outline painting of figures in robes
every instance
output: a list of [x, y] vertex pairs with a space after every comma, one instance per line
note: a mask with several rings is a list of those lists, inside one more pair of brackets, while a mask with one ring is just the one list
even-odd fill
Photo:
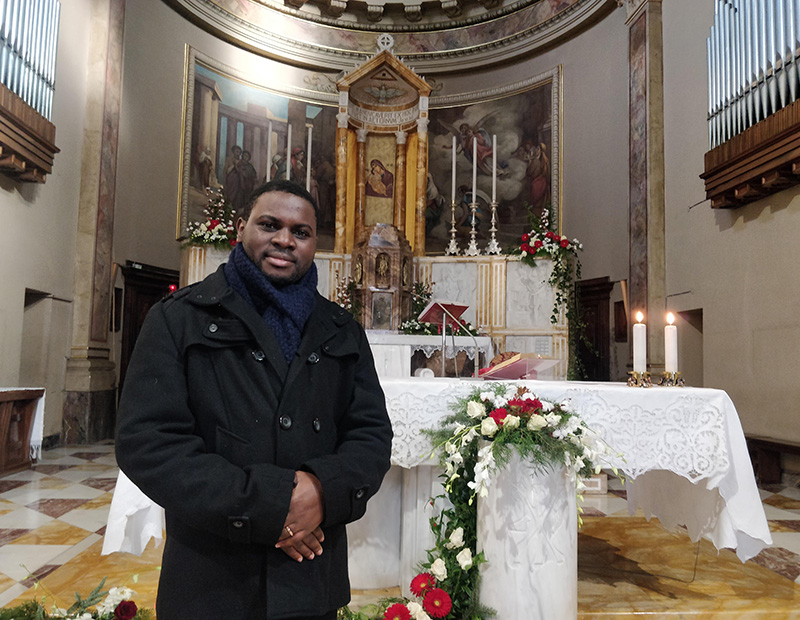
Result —
[[188, 222], [204, 220], [203, 210], [207, 202], [206, 187], [220, 188], [228, 204], [236, 211], [240, 211], [255, 188], [269, 179], [288, 178], [307, 188], [320, 206], [318, 249], [333, 250], [335, 215], [335, 177], [334, 144], [336, 128], [336, 106], [298, 100], [230, 74], [211, 60], [196, 54], [190, 54], [187, 74], [183, 161], [178, 230], [178, 238], [185, 237]]
[[[559, 222], [558, 175], [558, 70], [554, 70], [525, 89], [503, 96], [467, 104], [430, 109], [429, 169], [426, 214], [426, 254], [443, 254], [449, 241], [454, 218], [457, 242], [462, 251], [469, 242], [473, 219], [470, 204], [476, 202], [475, 227], [479, 248], [484, 248], [491, 236], [491, 203], [494, 194], [497, 204], [496, 238], [503, 249], [518, 242], [521, 235], [529, 230], [528, 208], [538, 216], [546, 208], [556, 228]], [[456, 172], [454, 185], [452, 173], [454, 165]], [[473, 193], [473, 169], [475, 182]]]

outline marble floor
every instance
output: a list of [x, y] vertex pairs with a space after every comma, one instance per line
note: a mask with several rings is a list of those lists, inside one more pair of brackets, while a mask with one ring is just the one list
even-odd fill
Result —
[[[718, 553], [709, 542], [692, 543], [683, 531], [667, 532], [654, 520], [649, 523], [639, 515], [628, 516], [624, 487], [612, 478], [607, 495], [586, 496], [584, 525], [579, 536], [579, 616], [582, 620], [627, 618], [800, 619], [800, 490], [794, 487], [772, 486], [761, 489], [761, 495], [775, 545], [744, 565], [728, 549]], [[153, 607], [162, 550], [151, 545], [141, 557], [125, 554], [101, 555], [103, 533], [117, 473], [112, 444], [58, 448], [44, 452], [41, 461], [31, 469], [0, 478], [0, 607], [12, 606], [35, 596], [66, 607], [74, 600], [74, 591], [86, 595], [106, 576], [107, 587], [127, 585], [135, 590], [138, 606]], [[357, 606], [395, 592], [354, 592], [353, 604]]]

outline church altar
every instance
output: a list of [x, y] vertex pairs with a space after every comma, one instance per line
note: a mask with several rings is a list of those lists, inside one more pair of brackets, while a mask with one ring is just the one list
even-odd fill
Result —
[[[685, 524], [692, 541], [708, 538], [718, 549], [731, 548], [743, 562], [754, 556], [772, 542], [747, 450], [744, 435], [733, 403], [724, 391], [704, 388], [632, 388], [623, 384], [549, 381], [517, 381], [541, 398], [558, 402], [568, 398], [589, 426], [601, 435], [618, 456], [613, 463], [627, 478], [629, 511], [641, 508], [648, 519], [655, 516], [667, 530]], [[399, 586], [407, 588], [417, 563], [425, 558], [425, 551], [433, 545], [428, 520], [432, 515], [429, 499], [440, 493], [439, 470], [428, 440], [419, 430], [437, 427], [454, 400], [469, 393], [481, 381], [445, 378], [424, 379], [414, 378], [381, 378], [394, 431], [392, 467], [378, 495], [370, 502], [365, 518], [349, 526], [352, 587], [358, 589]], [[102, 553], [121, 551], [140, 553], [151, 537], [161, 540], [164, 514], [146, 498], [121, 474], [111, 507]]]
[[[367, 330], [367, 336], [374, 359], [376, 371], [380, 377], [409, 377], [413, 374], [412, 355], [420, 351], [427, 359], [442, 349], [442, 337], [438, 335], [410, 335], [378, 332]], [[474, 338], [467, 336], [449, 336], [445, 337], [445, 354], [448, 359], [454, 358], [458, 353], [462, 352], [479, 367], [487, 366], [493, 355], [493, 348], [491, 338], [484, 336], [478, 336]]]

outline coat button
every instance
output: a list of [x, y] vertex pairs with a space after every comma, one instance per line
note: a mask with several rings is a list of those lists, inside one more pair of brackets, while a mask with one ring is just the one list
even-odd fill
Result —
[[321, 423], [319, 419], [320, 418], [315, 418], [312, 423], [312, 427], [315, 432], [319, 433], [321, 429]]
[[355, 496], [356, 499], [361, 499], [364, 497], [365, 493], [366, 492], [362, 489], [360, 489], [356, 491]]
[[208, 331], [212, 333], [214, 333], [218, 331], [218, 326], [216, 325], [218, 324], [212, 323], [208, 326]]
[[279, 419], [279, 423], [280, 425], [283, 430], [288, 430], [290, 429], [292, 425], [292, 421], [290, 417], [284, 415]]
[[261, 350], [257, 350], [252, 352], [252, 357], [258, 362], [262, 362], [265, 358], [265, 353]]
[[307, 361], [311, 364], [314, 364], [318, 363], [320, 359], [317, 353], [316, 352], [312, 352], [308, 358], [307, 357]]
[[234, 528], [241, 529], [244, 525], [243, 521], [241, 520], [233, 520], [231, 524]]

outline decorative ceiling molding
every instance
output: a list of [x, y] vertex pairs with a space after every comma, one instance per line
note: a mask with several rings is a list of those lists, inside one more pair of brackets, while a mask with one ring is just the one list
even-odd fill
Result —
[[[477, 5], [482, 15], [430, 24], [404, 24], [402, 28], [364, 22], [353, 23], [319, 16], [313, 19], [297, 10], [282, 5], [281, 11], [268, 5], [268, 0], [241, 2], [237, 0], [163, 0], [194, 23], [222, 39], [261, 55], [294, 65], [314, 68], [319, 71], [348, 71], [376, 53], [376, 34], [391, 31], [395, 41], [394, 54], [421, 73], [456, 73], [513, 60], [549, 47], [577, 33], [617, 7], [617, 0], [523, 0], [511, 5], [486, 10]], [[484, 6], [494, 3], [483, 1]]]

